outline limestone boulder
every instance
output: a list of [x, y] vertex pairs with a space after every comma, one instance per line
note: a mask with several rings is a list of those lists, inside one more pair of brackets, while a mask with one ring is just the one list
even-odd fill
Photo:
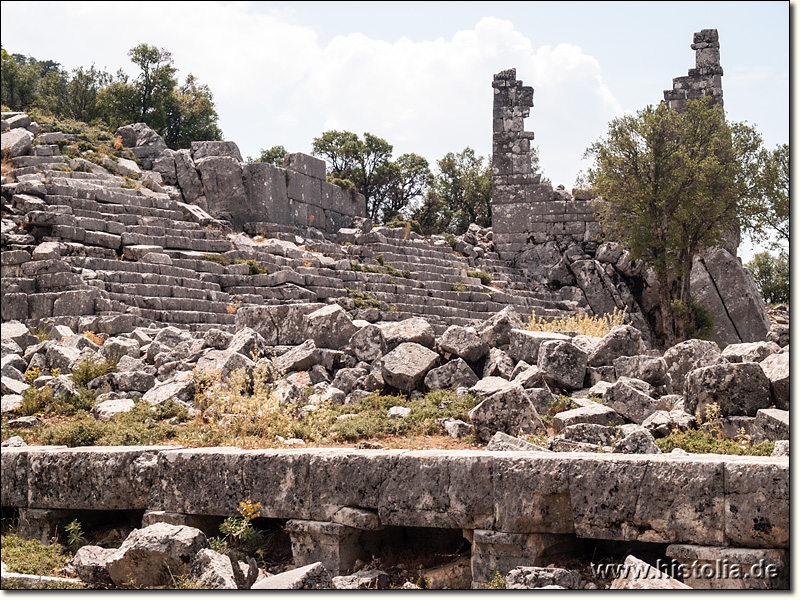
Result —
[[205, 352], [196, 363], [195, 372], [203, 376], [212, 377], [217, 376], [223, 379], [229, 377], [232, 373], [242, 370], [249, 375], [255, 365], [254, 361], [239, 353], [232, 350], [214, 350], [212, 349]]
[[482, 378], [495, 376], [511, 380], [515, 367], [513, 359], [505, 352], [498, 348], [490, 348], [483, 367]]
[[306, 589], [333, 589], [333, 583], [330, 575], [321, 562], [317, 562], [276, 575], [264, 578], [254, 584], [251, 589], [263, 589], [278, 590], [285, 589], [289, 590]]
[[623, 419], [617, 412], [610, 407], [599, 403], [593, 403], [586, 406], [560, 412], [553, 417], [553, 428], [558, 432], [563, 431], [567, 426], [579, 423], [591, 423], [605, 426], [610, 423], [619, 424], [623, 424]]
[[776, 354], [772, 354], [759, 363], [770, 383], [770, 391], [773, 403], [778, 409], [788, 410], [790, 402], [790, 386], [789, 382], [790, 368], [790, 359], [788, 351]]
[[546, 387], [544, 374], [538, 366], [528, 366], [528, 367], [520, 371], [513, 377], [512, 381], [521, 385], [524, 389], [537, 388], [542, 388]]
[[766, 341], [753, 342], [728, 345], [722, 352], [722, 356], [729, 362], [733, 363], [748, 362], [761, 362], [769, 356], [781, 352], [781, 348], [777, 343]]
[[451, 389], [455, 389], [459, 387], [471, 387], [479, 381], [478, 377], [463, 358], [457, 358], [440, 367], [433, 369], [426, 374], [424, 381], [426, 387], [430, 390]]
[[776, 343], [782, 348], [788, 345], [790, 341], [790, 330], [788, 324], [781, 324], [773, 323], [767, 336], [766, 341], [770, 341]]
[[235, 227], [243, 227], [245, 223], [240, 208], [247, 206], [247, 199], [243, 179], [242, 164], [234, 158], [227, 156], [208, 156], [195, 161], [195, 165], [200, 176], [204, 196], [206, 201], [205, 206], [201, 206], [216, 218], [223, 218], [231, 221]]
[[668, 381], [667, 378], [667, 366], [665, 360], [660, 357], [654, 357], [647, 355], [636, 355], [619, 357], [613, 361], [615, 372], [617, 377], [627, 377], [642, 380], [656, 387], [666, 385]]
[[686, 376], [685, 393], [685, 411], [690, 414], [705, 414], [706, 407], [713, 403], [717, 403], [724, 417], [739, 416], [755, 417], [759, 409], [767, 408], [771, 405], [770, 382], [759, 363], [736, 363], [710, 366], [693, 370]]
[[76, 574], [80, 579], [86, 583], [101, 586], [111, 586], [113, 583], [108, 570], [109, 563], [116, 559], [118, 554], [118, 549], [114, 548], [103, 548], [99, 546], [91, 545], [85, 545], [78, 549], [74, 556], [69, 562], [69, 566]]
[[526, 392], [520, 385], [508, 383], [505, 388], [495, 393], [472, 409], [469, 413], [470, 420], [480, 438], [488, 442], [496, 432], [501, 431], [510, 435], [516, 435], [520, 433], [529, 434], [546, 431], [537, 411]]
[[764, 441], [768, 441], [789, 440], [789, 411], [777, 409], [760, 409], [757, 413], [751, 432], [752, 442], [757, 443]]
[[198, 529], [182, 525], [178, 526], [165, 523], [159, 523], [140, 529], [134, 530], [118, 549], [117, 554], [108, 564], [108, 573], [115, 586], [122, 587], [134, 580], [137, 586], [150, 587], [169, 584], [173, 579], [189, 572], [192, 562], [199, 551], [210, 546], [204, 533]]
[[[216, 350], [225, 350], [239, 354], [251, 360], [255, 360], [260, 357], [265, 355], [268, 349], [268, 345], [265, 339], [256, 331], [247, 327], [245, 327], [236, 331], [232, 338], [228, 335], [219, 335], [224, 333], [216, 334], [215, 339], [210, 340], [215, 342], [214, 346]], [[204, 345], [208, 345], [207, 332], [203, 339]], [[224, 346], [219, 348], [215, 346]]]
[[487, 397], [507, 387], [509, 383], [507, 380], [499, 377], [487, 377], [480, 380], [467, 391], [473, 395], [480, 397]]
[[507, 434], [503, 432], [498, 431], [492, 437], [486, 447], [486, 451], [510, 451], [514, 452], [523, 451], [550, 452], [548, 449]]
[[95, 419], [103, 421], [111, 421], [117, 415], [122, 413], [131, 411], [135, 406], [135, 402], [129, 398], [119, 398], [117, 399], [111, 399], [103, 401], [97, 404], [92, 408], [91, 413]]
[[429, 371], [437, 366], [439, 359], [439, 355], [422, 345], [412, 342], [405, 342], [400, 344], [393, 350], [381, 359], [381, 374], [384, 381], [390, 386], [409, 393], [420, 385]]
[[540, 589], [553, 586], [563, 589], [583, 589], [584, 583], [578, 571], [552, 567], [543, 567], [527, 566], [525, 567], [518, 567], [509, 571], [506, 577], [506, 589]]
[[359, 361], [370, 362], [379, 358], [386, 352], [386, 345], [381, 328], [376, 325], [368, 324], [357, 330], [351, 337], [349, 341], [349, 346], [352, 352]]
[[611, 589], [617, 590], [659, 589], [673, 590], [677, 589], [688, 590], [693, 589], [688, 586], [662, 572], [655, 567], [629, 554], [626, 558], [619, 576], [611, 583]]
[[236, 329], [251, 328], [261, 335], [269, 346], [288, 345], [299, 345], [305, 341], [305, 315], [320, 305], [278, 305], [276, 306], [244, 306], [239, 308], [236, 313]]
[[463, 359], [470, 363], [475, 363], [486, 355], [489, 351], [489, 345], [481, 339], [474, 327], [463, 327], [456, 325], [452, 325], [444, 332], [438, 342], [440, 349], [446, 353], [450, 353]]
[[538, 361], [539, 349], [542, 343], [546, 341], [570, 341], [569, 336], [554, 332], [539, 332], [520, 329], [513, 329], [510, 333], [510, 345], [508, 353], [515, 361], [524, 361], [530, 364], [535, 365]]
[[172, 399], [189, 404], [194, 403], [195, 388], [195, 384], [190, 372], [186, 373], [157, 385], [149, 390], [143, 395], [142, 400], [151, 404], [161, 405]]
[[381, 330], [386, 350], [389, 351], [404, 343], [414, 343], [429, 348], [433, 348], [435, 341], [435, 334], [433, 328], [424, 318], [414, 317], [399, 322], [386, 324], [381, 326]]
[[341, 349], [347, 345], [351, 338], [358, 330], [347, 312], [337, 304], [329, 304], [307, 315], [305, 320], [306, 336], [314, 341], [318, 347], [324, 348]]
[[319, 363], [320, 359], [320, 352], [313, 339], [308, 339], [300, 345], [293, 348], [278, 357], [274, 361], [275, 367], [280, 371], [286, 373], [294, 371], [304, 371]]
[[696, 423], [696, 419], [694, 415], [690, 415], [682, 410], [659, 410], [653, 413], [642, 422], [642, 426], [649, 431], [656, 438], [660, 438], [668, 436], [675, 430], [682, 432], [694, 427]]
[[2, 148], [2, 152], [10, 158], [14, 158], [29, 154], [32, 147], [32, 143], [34, 138], [33, 134], [26, 130], [21, 128], [17, 128], [0, 134], [0, 144]]
[[473, 429], [471, 425], [458, 419], [450, 418], [444, 418], [439, 420], [439, 423], [441, 428], [445, 434], [454, 439], [462, 438], [472, 434]]
[[647, 348], [640, 331], [629, 325], [616, 325], [608, 332], [596, 346], [593, 352], [589, 355], [588, 364], [593, 367], [598, 367], [612, 365], [614, 360], [622, 356], [633, 356], [643, 354]]
[[477, 332], [483, 341], [492, 348], [500, 348], [506, 346], [510, 343], [510, 333], [512, 329], [523, 329], [524, 325], [520, 316], [512, 307], [506, 307], [485, 321], [477, 327]]
[[640, 424], [648, 417], [661, 408], [659, 401], [652, 397], [653, 392], [651, 386], [643, 381], [625, 377], [620, 377], [606, 392], [603, 397], [603, 403], [630, 421]]
[[542, 342], [539, 351], [537, 365], [543, 374], [546, 382], [549, 386], [569, 390], [574, 390], [582, 388], [588, 359], [588, 355], [571, 342], [556, 340]]
[[613, 444], [613, 452], [625, 454], [661, 454], [661, 450], [657, 446], [654, 436], [646, 428], [638, 428], [626, 434], [622, 438], [622, 439]]
[[667, 366], [669, 382], [668, 387], [669, 391], [674, 394], [683, 394], [686, 375], [691, 371], [703, 367], [728, 363], [723, 356], [717, 342], [691, 339], [675, 345], [664, 352], [663, 358]]

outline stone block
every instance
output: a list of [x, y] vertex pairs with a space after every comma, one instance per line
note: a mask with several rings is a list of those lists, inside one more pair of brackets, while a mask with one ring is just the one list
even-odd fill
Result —
[[513, 569], [521, 565], [532, 566], [544, 566], [557, 560], [577, 554], [583, 546], [573, 535], [541, 533], [521, 534], [487, 530], [475, 530], [473, 534], [471, 566], [473, 582], [485, 583], [491, 581], [494, 571], [499, 572], [503, 576]]
[[285, 529], [290, 533], [294, 563], [298, 567], [320, 562], [331, 575], [338, 576], [348, 572], [357, 560], [368, 557], [360, 541], [361, 531], [338, 523], [302, 520], [291, 520], [286, 523]]
[[661, 590], [692, 589], [689, 586], [664, 573], [655, 567], [629, 554], [623, 564], [619, 574], [611, 584], [611, 589], [638, 590], [644, 589], [648, 590], [652, 589]]
[[667, 547], [666, 554], [679, 564], [683, 581], [693, 589], [749, 589], [753, 590], [780, 589], [789, 589], [789, 569], [787, 550], [738, 548], [681, 544], [674, 544]]
[[303, 174], [315, 179], [324, 181], [326, 178], [326, 164], [324, 160], [302, 153], [289, 153], [284, 158], [283, 167], [288, 170]]

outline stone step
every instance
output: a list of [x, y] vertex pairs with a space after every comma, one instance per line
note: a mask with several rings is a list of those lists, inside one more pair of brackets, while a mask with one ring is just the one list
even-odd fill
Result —
[[53, 165], [66, 163], [62, 156], [29, 156], [19, 156], [14, 158], [10, 161], [12, 165], [17, 168], [34, 167], [39, 167], [45, 165]]
[[44, 196], [44, 200], [47, 204], [56, 205], [70, 206], [74, 211], [78, 209], [97, 213], [97, 215], [89, 214], [84, 216], [100, 218], [112, 218], [128, 225], [140, 223], [139, 219], [143, 217], [152, 218], [161, 218], [166, 220], [165, 224], [174, 225], [185, 223], [182, 227], [199, 227], [198, 225], [183, 221], [183, 213], [176, 209], [166, 209], [116, 204], [102, 203], [92, 199], [74, 197], [66, 195], [49, 194]]
[[235, 312], [236, 306], [230, 303], [184, 297], [169, 297], [150, 295], [119, 293], [107, 292], [108, 299], [117, 301], [128, 306], [164, 312], [175, 312], [222, 313], [231, 314]]

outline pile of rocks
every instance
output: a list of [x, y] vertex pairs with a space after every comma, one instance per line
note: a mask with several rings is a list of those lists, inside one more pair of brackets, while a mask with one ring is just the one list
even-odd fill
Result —
[[[88, 387], [103, 390], [91, 414], [105, 420], [141, 401], [156, 405], [175, 400], [193, 410], [197, 383], [207, 377], [223, 379], [242, 369], [249, 378], [256, 368], [275, 375], [275, 392], [282, 402], [303, 401], [305, 413], [323, 402], [352, 403], [376, 391], [414, 396], [432, 390], [451, 389], [483, 399], [469, 414], [470, 423], [446, 419], [441, 429], [453, 438], [474, 435], [488, 443], [498, 432], [511, 436], [549, 433], [541, 418], [560, 394], [570, 395], [577, 408], [556, 414], [551, 424], [556, 435], [549, 440], [549, 449], [578, 451], [659, 452], [653, 439], [695, 426], [695, 414], [704, 415], [713, 404], [722, 416], [725, 433], [732, 438], [743, 428], [754, 441], [788, 439], [789, 379], [789, 348], [770, 341], [729, 345], [723, 351], [712, 341], [688, 340], [661, 353], [648, 347], [639, 330], [627, 325], [616, 326], [602, 338], [580, 334], [528, 331], [511, 308], [502, 310], [476, 328], [453, 325], [438, 336], [423, 318], [373, 323], [353, 319], [340, 305], [295, 305], [248, 307], [237, 312], [235, 334], [215, 328], [196, 334], [173, 327], [139, 328], [98, 343], [63, 326], [52, 327], [49, 340], [41, 342], [19, 321], [3, 324], [3, 412], [18, 408], [27, 387], [24, 374], [36, 368], [41, 375], [29, 384], [37, 388], [52, 387], [54, 395], [75, 393], [75, 384], [67, 374], [82, 361], [119, 357], [116, 371], [89, 381]], [[396, 418], [407, 416], [398, 406]]]

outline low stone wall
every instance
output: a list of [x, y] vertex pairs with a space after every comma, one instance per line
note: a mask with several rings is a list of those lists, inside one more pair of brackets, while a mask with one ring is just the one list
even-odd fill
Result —
[[25, 509], [144, 510], [189, 515], [232, 516], [241, 500], [261, 501], [263, 517], [353, 524], [352, 508], [374, 529], [384, 526], [424, 527], [490, 531], [519, 534], [571, 534], [581, 538], [753, 548], [789, 548], [789, 458], [706, 455], [679, 456], [572, 453], [568, 456], [534, 452], [362, 450], [330, 449], [280, 450], [243, 450], [232, 448], [170, 449], [163, 447], [124, 447], [56, 449], [25, 447], [2, 449], [2, 506]]

